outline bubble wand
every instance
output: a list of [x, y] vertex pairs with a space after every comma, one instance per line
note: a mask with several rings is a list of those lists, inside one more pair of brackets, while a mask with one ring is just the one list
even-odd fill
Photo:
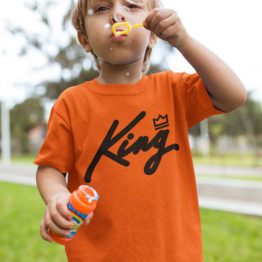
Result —
[[[112, 25], [112, 31], [115, 36], [119, 36], [122, 35], [127, 34], [132, 30], [130, 29], [141, 27], [143, 27], [143, 23], [132, 25], [128, 22], [119, 22], [121, 23], [116, 23]], [[127, 29], [121, 31], [117, 31], [117, 27], [118, 28], [122, 26], [123, 26]]]

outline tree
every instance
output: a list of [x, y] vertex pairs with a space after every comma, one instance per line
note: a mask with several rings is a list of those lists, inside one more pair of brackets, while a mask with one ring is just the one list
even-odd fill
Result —
[[[245, 136], [251, 146], [255, 151], [262, 146], [262, 110], [260, 102], [256, 101], [252, 96], [252, 92], [249, 92], [246, 103], [234, 111], [227, 114], [220, 115], [212, 117], [208, 119], [209, 131], [209, 135], [211, 143], [215, 144], [220, 136], [227, 136], [232, 138], [240, 136]], [[195, 125], [194, 127], [189, 130], [189, 133], [194, 136], [200, 136], [200, 129], [199, 125]]]
[[23, 103], [17, 104], [12, 108], [10, 112], [11, 136], [13, 142], [14, 151], [19, 152], [26, 153], [30, 153], [30, 148], [28, 138], [28, 132], [34, 127], [39, 124], [44, 124], [44, 108], [39, 98], [27, 98]]

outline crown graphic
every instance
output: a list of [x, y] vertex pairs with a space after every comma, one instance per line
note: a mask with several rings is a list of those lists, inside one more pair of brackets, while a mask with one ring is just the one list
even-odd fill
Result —
[[165, 115], [163, 116], [159, 114], [158, 118], [154, 119], [153, 120], [155, 130], [158, 130], [163, 128], [169, 126], [168, 119], [168, 115]]

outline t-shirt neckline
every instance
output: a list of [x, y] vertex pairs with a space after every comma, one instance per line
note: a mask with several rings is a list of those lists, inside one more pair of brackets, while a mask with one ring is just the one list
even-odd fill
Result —
[[150, 76], [148, 75], [143, 75], [141, 79], [135, 83], [129, 84], [119, 84], [109, 83], [110, 84], [98, 82], [97, 78], [85, 83], [88, 83], [88, 88], [93, 91], [100, 94], [109, 95], [135, 95], [141, 93], [147, 88], [149, 87], [149, 80]]

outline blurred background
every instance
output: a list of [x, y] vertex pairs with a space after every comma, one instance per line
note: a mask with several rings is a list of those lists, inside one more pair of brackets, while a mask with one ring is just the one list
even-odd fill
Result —
[[[228, 63], [244, 83], [248, 91], [248, 99], [244, 106], [229, 114], [213, 117], [200, 123], [188, 131], [195, 166], [201, 212], [205, 261], [262, 261], [262, 91], [262, 36], [260, 32], [262, 23], [261, 8], [262, 3], [258, 0], [209, 0], [162, 0], [164, 7], [175, 9], [178, 13], [189, 33], [207, 46]], [[32, 162], [42, 143], [45, 136], [50, 109], [61, 92], [69, 87], [94, 78], [97, 74], [91, 55], [85, 53], [78, 44], [70, 18], [75, 1], [71, 0], [15, 0], [3, 2], [0, 11], [0, 94], [1, 112], [0, 119], [1, 135], [0, 192], [2, 216], [0, 223], [1, 232], [0, 261], [66, 261], [62, 247], [46, 243], [40, 239], [38, 231], [44, 207], [35, 187], [34, 175], [36, 168]], [[167, 70], [193, 72], [194, 70], [176, 49], [159, 40], [152, 54], [150, 73]]]

